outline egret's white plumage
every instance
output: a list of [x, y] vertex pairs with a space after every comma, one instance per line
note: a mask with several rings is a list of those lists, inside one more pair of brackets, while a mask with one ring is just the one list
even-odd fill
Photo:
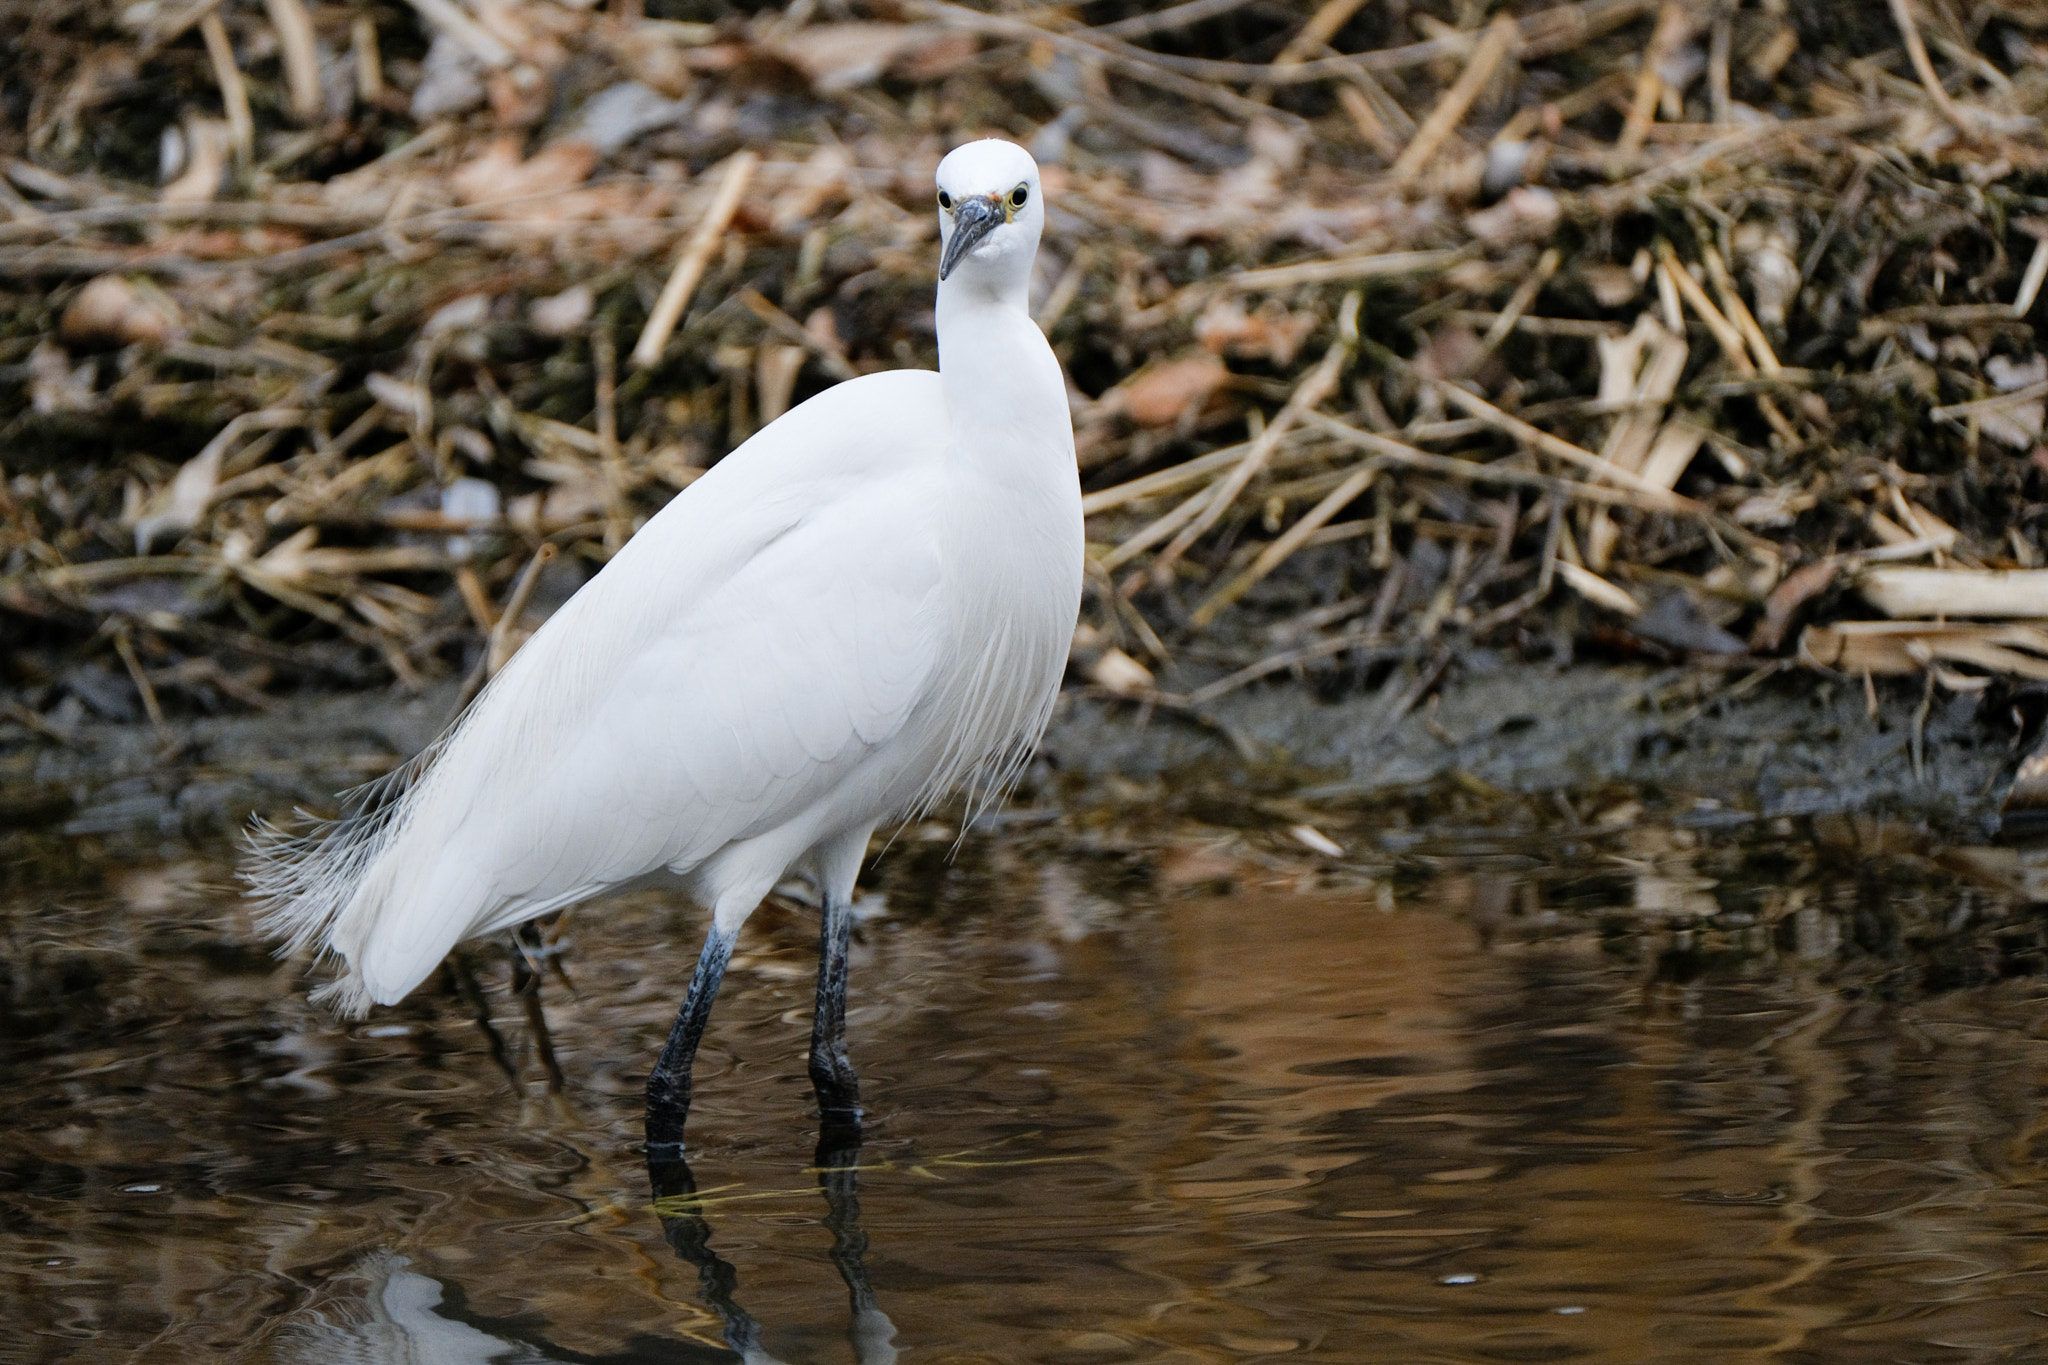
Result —
[[792, 866], [810, 865], [830, 900], [845, 901], [873, 829], [964, 783], [984, 802], [1005, 788], [1042, 733], [1058, 687], [1080, 598], [1083, 540], [1071, 428], [1059, 365], [1024, 307], [1030, 268], [1044, 218], [1037, 168], [1020, 148], [993, 139], [958, 148], [939, 167], [944, 272], [936, 307], [941, 370], [875, 374], [838, 385], [779, 418], [678, 495], [527, 642], [452, 729], [413, 765], [361, 794], [351, 812], [304, 840], [262, 833], [250, 874], [274, 934], [339, 956], [345, 972], [326, 992], [348, 1013], [404, 998], [457, 942], [655, 875], [681, 876], [728, 936]]

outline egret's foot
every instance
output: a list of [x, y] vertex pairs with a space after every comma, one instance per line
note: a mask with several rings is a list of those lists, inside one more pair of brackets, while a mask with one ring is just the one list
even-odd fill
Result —
[[684, 1135], [692, 1099], [691, 1079], [687, 1070], [677, 1074], [658, 1066], [648, 1079], [645, 1124], [646, 1151], [650, 1160], [681, 1160], [685, 1149]]
[[818, 1103], [821, 1120], [827, 1123], [852, 1123], [857, 1129], [863, 1116], [859, 1094], [858, 1077], [842, 1048], [835, 1055], [812, 1052], [809, 1063], [809, 1074]]
[[813, 1167], [820, 1172], [843, 1171], [851, 1172], [857, 1165], [864, 1138], [863, 1114], [857, 1109], [828, 1109], [821, 1106], [819, 1133], [813, 1159]]
[[857, 1129], [861, 1116], [857, 1075], [847, 1055], [845, 1017], [852, 916], [849, 900], [829, 896], [822, 917], [816, 1001], [808, 1070], [818, 1100], [821, 1119], [827, 1125], [852, 1123]]

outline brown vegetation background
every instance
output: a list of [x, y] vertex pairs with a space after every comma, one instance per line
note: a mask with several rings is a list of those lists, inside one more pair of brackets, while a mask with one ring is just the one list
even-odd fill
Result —
[[409, 3], [0, 0], [0, 514], [0, 725], [62, 741], [84, 720], [271, 705], [294, 690], [486, 677], [540, 617], [680, 488], [792, 403], [851, 374], [934, 362], [932, 168], [960, 140], [1006, 135], [1039, 156], [1052, 209], [1033, 306], [1067, 367], [1090, 520], [1090, 591], [1075, 649], [1078, 686], [1195, 712], [1229, 689], [1290, 672], [1328, 689], [1380, 688], [1398, 715], [1475, 646], [1538, 662], [1595, 653], [1724, 664], [1739, 688], [1793, 666], [1963, 690], [2048, 677], [2041, 542], [2048, 372], [2031, 324], [2048, 264], [2048, 6], [1957, 1], [1524, 4], [1195, 0], [1181, 5], [800, 1], [776, 10], [705, 0], [413, 0]]

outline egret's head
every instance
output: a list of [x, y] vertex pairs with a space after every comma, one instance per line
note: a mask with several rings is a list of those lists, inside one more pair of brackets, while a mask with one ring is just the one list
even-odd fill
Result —
[[937, 200], [942, 247], [940, 279], [947, 280], [957, 272], [965, 276], [987, 276], [992, 285], [1027, 277], [1045, 218], [1037, 163], [1020, 146], [998, 139], [986, 139], [962, 145], [943, 159], [936, 174]]

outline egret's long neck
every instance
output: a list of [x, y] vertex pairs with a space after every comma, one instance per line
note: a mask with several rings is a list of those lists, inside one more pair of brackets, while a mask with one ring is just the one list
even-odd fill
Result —
[[953, 422], [957, 455], [988, 465], [992, 474], [1006, 482], [1021, 479], [1074, 480], [1072, 431], [1064, 383], [1058, 361], [1025, 306], [1025, 279], [988, 282], [956, 276], [939, 285], [935, 314], [943, 389]]

